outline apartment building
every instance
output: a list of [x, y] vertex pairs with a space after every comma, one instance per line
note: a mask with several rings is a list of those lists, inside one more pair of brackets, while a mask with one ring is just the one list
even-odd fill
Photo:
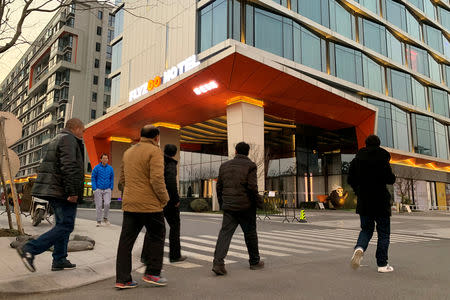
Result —
[[[11, 112], [17, 116], [23, 125], [22, 138], [11, 147], [20, 157], [20, 170], [16, 177], [23, 179], [34, 176], [47, 144], [64, 126], [65, 121], [69, 118], [74, 117], [80, 118], [86, 124], [105, 114], [107, 109], [110, 105], [111, 83], [107, 76], [111, 71], [111, 48], [109, 44], [114, 34], [114, 17], [111, 13], [112, 5], [88, 2], [64, 7], [59, 10], [25, 53], [18, 61], [6, 78], [0, 85], [2, 110]], [[91, 168], [86, 164], [87, 169]]]

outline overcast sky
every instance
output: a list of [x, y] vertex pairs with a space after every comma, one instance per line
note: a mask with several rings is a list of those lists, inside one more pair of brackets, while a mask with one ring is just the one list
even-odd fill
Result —
[[[28, 41], [32, 42], [39, 35], [42, 30], [50, 20], [55, 13], [48, 13], [34, 12], [29, 15], [25, 21], [22, 36]], [[28, 44], [23, 44], [11, 48], [4, 53], [0, 55], [0, 83], [2, 82], [24, 53], [25, 53], [29, 46]], [[16, 10], [12, 17], [11, 24], [16, 24], [18, 19], [20, 15], [19, 14], [23, 7], [23, 0], [15, 0], [11, 6], [12, 10]], [[36, 4], [38, 5], [44, 1], [42, 0], [36, 0]], [[3, 45], [4, 43], [0, 43]]]

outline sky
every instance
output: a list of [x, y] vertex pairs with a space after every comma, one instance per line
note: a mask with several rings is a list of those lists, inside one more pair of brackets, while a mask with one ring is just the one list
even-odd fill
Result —
[[[54, 12], [48, 13], [34, 12], [29, 15], [25, 21], [22, 36], [28, 41], [32, 42], [36, 38], [51, 19], [55, 13]], [[15, 46], [11, 48], [4, 53], [0, 55], [0, 83], [4, 80], [11, 70], [26, 51], [30, 45], [26, 44], [20, 44], [22, 45]], [[14, 0], [11, 5], [11, 9], [16, 11], [13, 15], [11, 20], [11, 24], [16, 24], [19, 17], [20, 12], [23, 7], [23, 0]], [[43, 0], [35, 0], [37, 5], [46, 2]], [[5, 43], [1, 42], [2, 46]]]

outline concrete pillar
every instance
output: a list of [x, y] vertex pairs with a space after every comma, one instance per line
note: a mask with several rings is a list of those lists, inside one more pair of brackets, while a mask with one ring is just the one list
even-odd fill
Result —
[[259, 100], [241, 97], [236, 99], [231, 99], [227, 108], [227, 123], [228, 145], [228, 155], [230, 159], [234, 157], [236, 144], [243, 141], [250, 145], [250, 149], [249, 158], [257, 164], [258, 187], [259, 191], [264, 191], [265, 187], [265, 174], [264, 170], [265, 166], [264, 137], [264, 110], [262, 101]]

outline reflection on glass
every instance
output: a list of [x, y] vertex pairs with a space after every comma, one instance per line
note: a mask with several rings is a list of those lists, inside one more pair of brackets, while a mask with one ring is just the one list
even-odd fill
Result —
[[394, 141], [394, 148], [401, 150], [407, 151], [407, 152], [411, 151], [409, 144], [409, 140], [408, 123], [407, 118], [408, 120], [408, 114], [402, 110], [393, 105], [392, 106], [392, 126]]
[[437, 157], [443, 158], [444, 159], [448, 159], [448, 143], [449, 139], [447, 136], [446, 129], [445, 131], [445, 126], [439, 122], [435, 121], [434, 122], [436, 138]]
[[415, 134], [414, 143], [414, 149], [416, 153], [418, 153], [432, 156], [436, 156], [435, 137], [434, 133], [433, 118], [425, 116], [416, 114], [412, 114], [413, 118], [413, 123], [415, 120], [415, 129], [414, 136]]
[[432, 111], [436, 113], [444, 116], [449, 117], [449, 103], [448, 96], [446, 92], [442, 90], [434, 88], [430, 88]]
[[380, 93], [384, 93], [384, 72], [383, 68], [365, 55], [363, 55], [363, 68], [364, 86], [367, 88]]
[[270, 12], [257, 8], [255, 8], [255, 47], [262, 49], [280, 56], [283, 56], [283, 52], [282, 45], [283, 47], [282, 17]]

